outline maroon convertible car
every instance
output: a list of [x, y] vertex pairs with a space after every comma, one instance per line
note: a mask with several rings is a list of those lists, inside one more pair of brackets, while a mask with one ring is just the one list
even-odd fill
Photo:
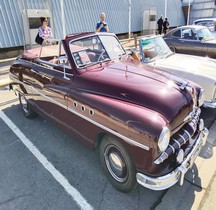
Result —
[[26, 51], [18, 57], [10, 69], [11, 88], [18, 94], [23, 113], [28, 118], [34, 117], [38, 113], [54, 121], [68, 133], [92, 149], [99, 148], [102, 166], [110, 182], [119, 190], [125, 192], [129, 191], [135, 187], [137, 182], [143, 186], [155, 190], [162, 190], [170, 187], [179, 181], [183, 183], [184, 175], [192, 165], [208, 135], [208, 131], [204, 126], [203, 120], [199, 119], [200, 113], [200, 107], [204, 101], [203, 90], [198, 86], [159, 69], [148, 67], [141, 63], [137, 64], [124, 58], [128, 56], [114, 34], [110, 33], [82, 33], [69, 35], [63, 40], [49, 40], [43, 43], [42, 47]]

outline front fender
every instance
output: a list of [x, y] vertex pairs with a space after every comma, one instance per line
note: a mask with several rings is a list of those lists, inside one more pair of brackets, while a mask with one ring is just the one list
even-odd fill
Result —
[[[108, 97], [82, 91], [71, 89], [69, 92], [69, 97], [68, 108], [74, 110], [81, 117], [92, 123], [115, 136], [122, 139], [128, 143], [146, 150], [155, 149], [157, 146], [157, 142], [160, 134], [164, 126], [167, 126], [168, 122], [165, 117], [158, 113], [145, 107], [140, 106], [136, 105], [120, 100]], [[74, 106], [74, 103], [80, 104], [81, 109], [85, 105], [85, 111]], [[95, 114], [90, 114], [90, 111]]]

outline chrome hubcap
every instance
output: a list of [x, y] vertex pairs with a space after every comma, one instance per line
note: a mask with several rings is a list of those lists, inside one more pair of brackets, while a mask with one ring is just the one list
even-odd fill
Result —
[[123, 156], [119, 150], [113, 145], [109, 145], [105, 150], [104, 156], [105, 158], [105, 162], [108, 170], [114, 179], [119, 182], [123, 182], [127, 179], [128, 173], [126, 164]]
[[22, 107], [22, 108], [26, 114], [27, 112], [28, 114], [28, 107], [26, 98], [22, 95], [21, 94], [20, 99]]

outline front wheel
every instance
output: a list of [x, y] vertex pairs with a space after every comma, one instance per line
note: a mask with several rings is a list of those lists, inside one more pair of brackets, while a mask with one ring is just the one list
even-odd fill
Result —
[[176, 48], [172, 46], [169, 47], [172, 52], [176, 53]]
[[105, 137], [102, 141], [100, 147], [100, 159], [105, 173], [112, 185], [118, 190], [124, 192], [128, 192], [132, 190], [136, 185], [136, 172], [133, 161], [132, 160], [129, 154], [124, 146], [119, 142], [111, 137], [105, 136]]
[[30, 107], [28, 102], [25, 96], [21, 94], [19, 94], [19, 99], [22, 110], [23, 113], [26, 118], [32, 118], [36, 116], [36, 112]]

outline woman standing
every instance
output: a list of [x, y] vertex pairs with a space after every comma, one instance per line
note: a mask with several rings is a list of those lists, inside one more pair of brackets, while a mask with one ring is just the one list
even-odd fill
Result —
[[52, 39], [53, 37], [52, 32], [50, 27], [48, 27], [48, 19], [46, 17], [42, 17], [40, 18], [42, 25], [43, 26], [39, 27], [38, 34], [35, 40], [35, 42], [42, 45], [43, 41], [43, 40]]

